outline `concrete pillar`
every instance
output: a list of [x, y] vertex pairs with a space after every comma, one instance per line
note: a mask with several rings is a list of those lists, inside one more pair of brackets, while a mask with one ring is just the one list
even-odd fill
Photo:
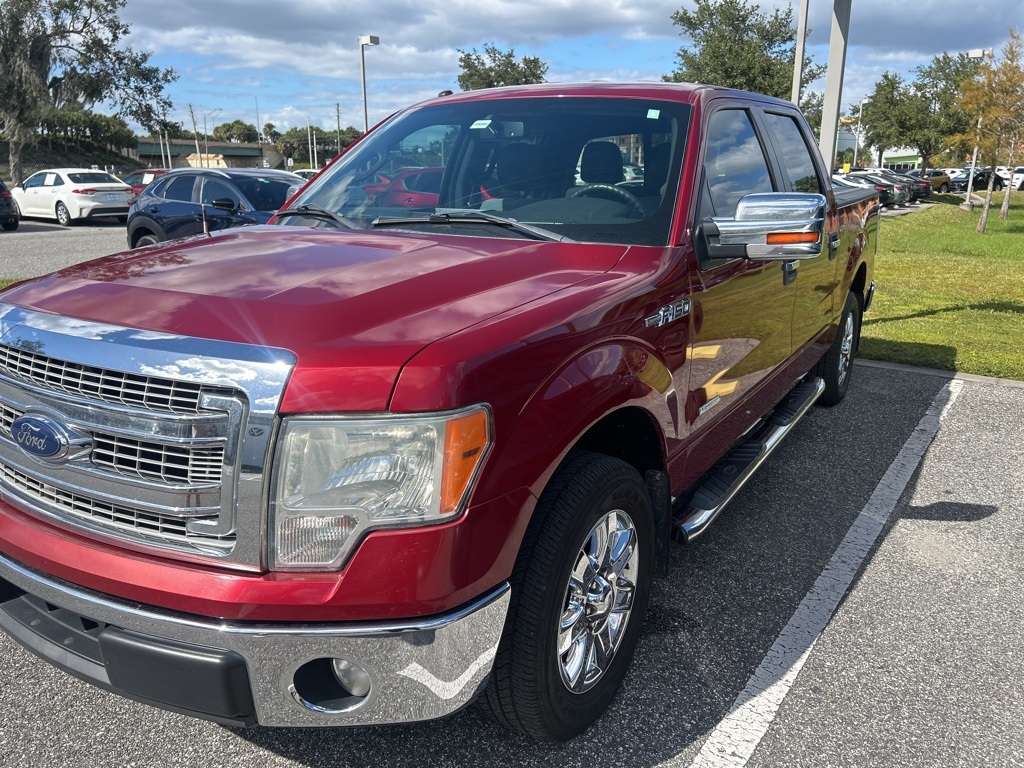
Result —
[[838, 122], [840, 112], [845, 64], [849, 31], [849, 24], [852, 0], [834, 0], [834, 4], [826, 78], [826, 84], [823, 105], [820, 141], [820, 150], [829, 171], [834, 167]]

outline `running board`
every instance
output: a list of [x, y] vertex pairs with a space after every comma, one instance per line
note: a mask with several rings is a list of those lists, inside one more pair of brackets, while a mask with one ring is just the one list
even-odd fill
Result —
[[815, 402], [825, 389], [821, 378], [813, 378], [797, 385], [780, 403], [762, 425], [747, 439], [726, 456], [694, 492], [692, 496], [673, 517], [674, 537], [687, 543], [700, 536]]

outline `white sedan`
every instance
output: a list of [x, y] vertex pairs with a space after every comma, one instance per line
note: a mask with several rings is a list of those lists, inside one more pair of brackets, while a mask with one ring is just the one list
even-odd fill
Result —
[[71, 168], [39, 171], [11, 189], [23, 216], [55, 219], [63, 226], [68, 226], [75, 220], [106, 216], [115, 217], [122, 222], [126, 222], [129, 207], [135, 196], [131, 187], [115, 177], [103, 171]]

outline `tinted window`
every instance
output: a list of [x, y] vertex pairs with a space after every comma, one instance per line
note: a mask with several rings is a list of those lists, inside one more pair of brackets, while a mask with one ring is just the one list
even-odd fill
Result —
[[236, 207], [239, 207], [241, 202], [239, 197], [235, 190], [223, 182], [216, 179], [204, 178], [202, 187], [201, 200], [202, 204], [211, 204], [214, 200], [223, 199], [228, 199], [232, 201]]
[[709, 121], [705, 168], [707, 182], [717, 217], [734, 217], [738, 201], [747, 194], [773, 191], [768, 165], [764, 153], [747, 112], [742, 110], [721, 110], [713, 115]]
[[194, 177], [190, 175], [177, 177], [173, 179], [160, 191], [163, 197], [170, 200], [174, 200], [186, 202], [191, 202], [194, 183]]
[[793, 192], [814, 193], [821, 191], [814, 163], [805, 139], [795, 118], [789, 115], [766, 113], [766, 122], [778, 148], [781, 152], [784, 166]]
[[277, 211], [288, 198], [288, 190], [296, 183], [293, 179], [272, 177], [268, 176], [251, 176], [233, 178], [234, 183], [256, 210], [261, 211]]

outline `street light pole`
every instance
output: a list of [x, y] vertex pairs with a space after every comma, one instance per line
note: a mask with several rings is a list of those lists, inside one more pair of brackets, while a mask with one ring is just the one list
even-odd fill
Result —
[[212, 117], [223, 111], [219, 108], [210, 111], [202, 113], [204, 129], [204, 155], [203, 159], [204, 167], [209, 167], [208, 152], [208, 144], [207, 123], [206, 121], [208, 116]]
[[363, 132], [365, 133], [368, 129], [368, 120], [366, 90], [365, 61], [364, 53], [366, 46], [374, 46], [379, 45], [380, 41], [379, 36], [367, 35], [363, 35], [358, 38], [360, 49], [361, 80], [362, 92], [363, 120]]

